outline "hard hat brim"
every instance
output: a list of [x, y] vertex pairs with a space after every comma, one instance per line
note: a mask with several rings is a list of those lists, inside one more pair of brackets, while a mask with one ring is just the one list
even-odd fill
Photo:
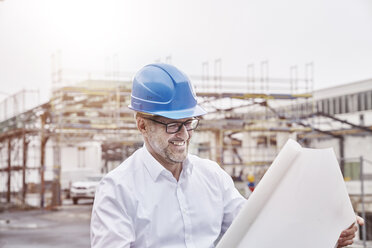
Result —
[[[195, 117], [207, 114], [207, 111], [205, 110], [201, 107], [197, 105], [195, 107], [187, 109], [180, 110], [176, 110], [170, 111], [169, 110], [165, 111], [154, 111], [148, 112], [141, 110], [140, 112], [148, 113], [149, 114], [161, 116], [171, 119], [181, 119]], [[128, 107], [133, 110], [136, 111], [138, 111], [130, 105]]]

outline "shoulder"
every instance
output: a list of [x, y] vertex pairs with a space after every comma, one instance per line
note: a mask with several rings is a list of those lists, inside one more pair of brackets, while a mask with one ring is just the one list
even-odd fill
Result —
[[143, 171], [142, 165], [143, 163], [141, 158], [142, 148], [140, 148], [124, 161], [117, 167], [104, 176], [100, 183], [99, 187], [112, 188], [120, 189], [125, 188], [129, 189], [135, 187], [135, 179], [136, 175], [137, 175]]
[[190, 161], [193, 165], [193, 169], [196, 173], [204, 175], [211, 179], [212, 178], [216, 179], [219, 183], [223, 183], [227, 180], [231, 180], [231, 178], [229, 174], [216, 162], [209, 159], [207, 159], [201, 158], [195, 155], [189, 155], [189, 157], [188, 157]]
[[141, 167], [140, 165], [143, 164], [142, 156], [143, 152], [143, 148], [139, 148], [141, 149], [136, 150], [133, 154], [126, 159], [117, 167], [109, 172], [106, 176], [109, 177], [114, 178], [120, 176], [120, 177], [125, 176], [129, 176], [133, 174], [133, 173], [137, 173]]
[[98, 186], [96, 191], [94, 203], [94, 208], [96, 212], [99, 209], [109, 208], [118, 210], [119, 211], [124, 211], [133, 212], [136, 207], [137, 197], [137, 179], [143, 170], [141, 164], [141, 149], [139, 149], [118, 166], [103, 177]]
[[209, 159], [202, 158], [198, 156], [190, 154], [188, 157], [189, 161], [193, 164], [194, 168], [202, 170], [208, 172], [214, 173], [218, 173], [225, 172], [218, 163]]

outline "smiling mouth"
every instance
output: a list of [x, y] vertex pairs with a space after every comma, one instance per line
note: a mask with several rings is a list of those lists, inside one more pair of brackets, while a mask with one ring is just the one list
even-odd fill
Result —
[[181, 146], [185, 145], [185, 141], [171, 141], [170, 143], [177, 146]]

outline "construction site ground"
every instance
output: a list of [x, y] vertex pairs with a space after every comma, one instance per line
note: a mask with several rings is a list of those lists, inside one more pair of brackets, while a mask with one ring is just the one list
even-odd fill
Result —
[[[30, 247], [47, 248], [51, 247], [58, 248], [70, 247], [79, 248], [86, 248], [90, 247], [89, 227], [92, 205], [92, 200], [80, 201], [78, 205], [73, 205], [71, 200], [65, 200], [63, 205], [54, 210], [42, 210], [38, 209], [30, 210], [16, 210], [0, 212], [0, 248], [32, 248]], [[348, 247], [357, 248], [364, 247], [361, 241], [356, 240], [354, 245]], [[372, 241], [367, 241], [367, 247], [372, 247]], [[285, 245], [279, 248], [285, 248]]]
[[21, 248], [34, 247], [45, 248], [49, 247], [62, 248], [68, 247], [83, 248], [90, 247], [89, 227], [92, 205], [92, 200], [79, 201], [79, 205], [73, 205], [71, 200], [65, 200], [63, 205], [54, 210], [33, 210], [21, 211], [17, 210], [0, 212], [0, 248]]

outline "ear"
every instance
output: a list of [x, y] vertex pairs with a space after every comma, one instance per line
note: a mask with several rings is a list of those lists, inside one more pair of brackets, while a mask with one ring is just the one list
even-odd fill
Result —
[[146, 122], [143, 118], [139, 117], [137, 117], [136, 120], [137, 125], [137, 129], [141, 132], [143, 136], [146, 136], [148, 129], [147, 123]]

